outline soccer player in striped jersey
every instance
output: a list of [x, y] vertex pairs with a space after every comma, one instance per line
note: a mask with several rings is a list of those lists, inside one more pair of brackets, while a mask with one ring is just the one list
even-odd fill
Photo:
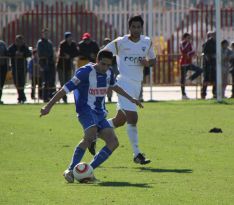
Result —
[[[119, 37], [108, 44], [103, 48], [112, 52], [116, 57], [119, 73], [117, 77], [117, 84], [132, 96], [138, 100], [140, 95], [141, 89], [141, 85], [143, 78], [143, 71], [144, 67], [148, 67], [153, 66], [156, 62], [156, 58], [153, 47], [151, 39], [147, 36], [141, 34], [143, 30], [143, 26], [144, 22], [141, 16], [137, 15], [130, 18], [128, 23], [130, 34]], [[134, 158], [133, 159], [135, 163], [144, 164], [150, 163], [150, 160], [145, 158], [144, 154], [139, 149], [137, 124], [138, 118], [137, 109], [134, 103], [130, 102], [120, 95], [118, 95], [118, 100], [117, 107], [118, 111], [116, 116], [113, 118], [108, 120], [111, 126], [115, 128], [122, 126], [127, 122], [127, 131], [129, 139], [131, 143], [134, 154]]]
[[108, 87], [110, 87], [116, 92], [123, 96], [130, 101], [138, 106], [143, 107], [138, 99], [133, 98], [129, 95], [121, 88], [116, 84], [115, 84], [113, 72], [108, 68], [111, 67], [113, 55], [110, 51], [103, 50], [98, 53], [96, 64], [90, 63], [78, 69], [72, 79], [63, 86], [55, 95], [41, 110], [41, 116], [48, 114], [55, 103], [65, 96], [69, 92], [74, 91], [74, 95], [77, 115], [78, 113], [78, 118], [84, 130], [84, 136], [75, 150], [72, 159], [71, 163], [68, 168], [63, 174], [68, 183], [74, 183], [74, 177], [72, 171], [76, 164], [80, 162], [87, 148], [96, 137], [98, 132], [100, 138], [104, 140], [106, 144], [94, 157], [90, 164], [94, 169], [104, 162], [118, 146], [118, 140], [112, 128], [106, 119], [105, 98]]

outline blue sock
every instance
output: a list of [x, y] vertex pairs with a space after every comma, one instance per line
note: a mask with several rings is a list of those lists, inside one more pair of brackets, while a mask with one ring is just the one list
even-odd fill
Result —
[[76, 165], [80, 162], [84, 155], [85, 152], [86, 151], [77, 146], [74, 152], [73, 157], [71, 163], [72, 164], [70, 164], [68, 169], [70, 170], [74, 170], [73, 169], [75, 166]]
[[110, 151], [106, 146], [104, 147], [95, 155], [93, 160], [90, 164], [93, 168], [94, 169], [96, 168], [101, 164], [108, 159], [108, 158], [112, 153], [111, 149]]

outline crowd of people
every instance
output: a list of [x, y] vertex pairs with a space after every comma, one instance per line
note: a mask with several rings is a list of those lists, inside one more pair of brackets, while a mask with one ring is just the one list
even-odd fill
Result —
[[[41, 30], [41, 37], [38, 41], [35, 48], [31, 49], [26, 45], [23, 35], [16, 35], [15, 42], [8, 47], [4, 41], [0, 40], [0, 104], [4, 104], [1, 100], [3, 87], [10, 67], [12, 76], [18, 95], [18, 103], [23, 103], [27, 101], [24, 89], [26, 82], [26, 74], [28, 71], [31, 82], [31, 99], [40, 99], [47, 103], [56, 92], [56, 72], [57, 72], [61, 87], [70, 79], [75, 67], [80, 67], [89, 62], [95, 62], [98, 51], [104, 48], [107, 44], [111, 42], [111, 39], [105, 38], [101, 47], [91, 37], [90, 33], [83, 33], [80, 43], [75, 42], [71, 32], [64, 32], [64, 38], [59, 44], [57, 53], [55, 53], [53, 44], [49, 37], [49, 31], [47, 27]], [[189, 99], [186, 93], [185, 87], [190, 84], [200, 76], [202, 76], [201, 95], [201, 99], [205, 99], [207, 95], [207, 86], [212, 84], [212, 90], [213, 98], [216, 98], [216, 36], [214, 31], [208, 31], [206, 40], [202, 46], [202, 66], [195, 65], [192, 60], [196, 54], [192, 44], [192, 35], [186, 32], [182, 36], [180, 47], [181, 56], [180, 59], [181, 74], [180, 79], [182, 99]], [[231, 43], [225, 39], [221, 43], [221, 49], [222, 87], [222, 97], [225, 97], [225, 90], [228, 83], [229, 74], [231, 75], [232, 83], [232, 91], [231, 98], [234, 98], [234, 42]], [[149, 84], [150, 67], [145, 66], [143, 70], [143, 82]], [[115, 57], [114, 55], [112, 66], [115, 76], [119, 74]], [[107, 96], [109, 102], [112, 102], [112, 91], [109, 89]], [[63, 99], [64, 104], [68, 102], [66, 94]], [[143, 101], [142, 87], [139, 98]], [[192, 72], [191, 76], [186, 75]], [[75, 64], [74, 59], [78, 59]], [[30, 57], [30, 61], [26, 60]], [[38, 89], [36, 93], [36, 88]]]

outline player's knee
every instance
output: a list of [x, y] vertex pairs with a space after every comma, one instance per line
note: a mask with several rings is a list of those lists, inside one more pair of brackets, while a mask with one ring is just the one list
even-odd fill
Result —
[[119, 119], [117, 120], [113, 119], [113, 123], [116, 128], [119, 127], [123, 126], [126, 122], [126, 119]]
[[88, 148], [90, 146], [92, 142], [96, 139], [96, 136], [86, 136], [83, 138], [83, 142]]

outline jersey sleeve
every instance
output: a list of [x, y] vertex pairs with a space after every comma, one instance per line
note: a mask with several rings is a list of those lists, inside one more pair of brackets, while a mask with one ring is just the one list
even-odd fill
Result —
[[89, 72], [85, 68], [81, 68], [77, 70], [75, 74], [71, 79], [71, 80], [66, 83], [65, 84], [63, 87], [66, 92], [67, 93], [68, 93], [76, 89], [79, 84], [83, 82], [87, 81]]
[[118, 39], [116, 39], [106, 45], [103, 49], [104, 50], [108, 50], [112, 52], [114, 56], [118, 55]]

